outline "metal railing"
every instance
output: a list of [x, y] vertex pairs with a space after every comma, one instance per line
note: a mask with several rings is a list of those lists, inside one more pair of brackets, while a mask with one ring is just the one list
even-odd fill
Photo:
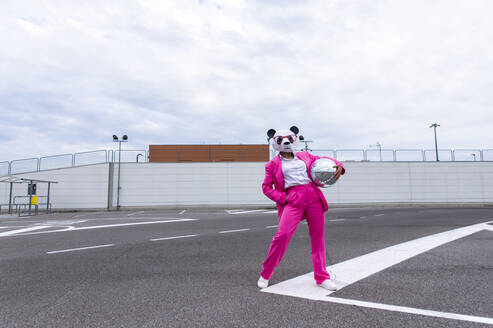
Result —
[[[46, 156], [38, 158], [30, 158], [7, 161], [0, 162], [0, 176], [5, 175], [35, 172], [43, 170], [66, 168], [79, 166], [112, 162], [118, 162], [119, 153], [118, 150], [108, 149], [110, 150], [99, 150], [69, 154], [65, 154]], [[343, 161], [381, 161], [385, 162], [408, 161], [436, 161], [436, 153], [434, 149], [323, 149], [314, 149], [310, 152], [316, 155], [327, 156]], [[438, 149], [439, 161], [493, 161], [493, 149]], [[121, 163], [136, 162], [149, 162], [149, 150], [121, 150]], [[275, 156], [278, 152], [271, 150], [271, 158]]]

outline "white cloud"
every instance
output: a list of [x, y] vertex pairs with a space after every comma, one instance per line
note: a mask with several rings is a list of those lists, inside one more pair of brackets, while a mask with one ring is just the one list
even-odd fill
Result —
[[150, 144], [183, 143], [263, 143], [268, 128], [286, 128], [296, 123], [305, 135], [315, 141], [313, 148], [360, 148], [379, 141], [387, 148], [432, 148], [433, 138], [429, 123], [440, 122], [439, 139], [442, 148], [472, 147], [493, 148], [488, 133], [492, 123], [493, 45], [492, 3], [488, 1], [316, 1], [142, 1], [112, 3], [55, 1], [42, 3], [37, 1], [3, 2], [0, 6], [0, 41], [3, 47], [0, 57], [0, 160], [113, 147], [111, 135], [127, 133], [131, 141], [125, 147], [140, 149]]

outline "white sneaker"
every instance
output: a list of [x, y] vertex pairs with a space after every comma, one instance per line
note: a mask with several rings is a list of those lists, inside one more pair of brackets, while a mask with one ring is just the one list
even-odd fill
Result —
[[269, 280], [264, 279], [261, 275], [260, 277], [257, 284], [258, 286], [258, 288], [262, 289], [268, 287]]
[[331, 291], [335, 291], [337, 290], [337, 286], [331, 281], [333, 280], [328, 279], [326, 280], [324, 280], [321, 284], [317, 285], [319, 286], [326, 289]]

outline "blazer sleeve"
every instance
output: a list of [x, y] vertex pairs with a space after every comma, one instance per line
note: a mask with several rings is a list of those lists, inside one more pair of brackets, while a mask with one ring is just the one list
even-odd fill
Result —
[[270, 199], [277, 203], [278, 205], [282, 205], [286, 204], [286, 193], [284, 192], [279, 191], [274, 188], [273, 189], [274, 181], [274, 176], [275, 176], [271, 166], [268, 163], [265, 167], [265, 176], [264, 180], [262, 184], [262, 190], [265, 195]]
[[337, 161], [337, 160], [327, 156], [320, 156], [312, 155], [312, 154], [308, 152], [309, 156], [313, 159], [311, 160], [314, 161], [321, 158], [326, 158], [330, 159], [336, 163], [337, 165], [341, 166], [343, 170], [342, 171], [342, 175], [344, 175], [346, 171], [345, 168], [341, 162]]

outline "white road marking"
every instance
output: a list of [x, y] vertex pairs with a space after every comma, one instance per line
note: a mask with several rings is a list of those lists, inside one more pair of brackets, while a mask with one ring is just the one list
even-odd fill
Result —
[[231, 214], [236, 212], [243, 211], [242, 209], [238, 210], [238, 209], [234, 210], [225, 210], [226, 213]]
[[373, 216], [380, 217], [378, 216], [383, 216], [386, 214], [377, 214]]
[[481, 323], [493, 324], [493, 318], [475, 316], [458, 314], [454, 313], [435, 311], [408, 307], [385, 304], [370, 302], [348, 299], [341, 298], [335, 297], [327, 297], [325, 301], [334, 303], [350, 305], [355, 305], [361, 307], [379, 309], [383, 310], [407, 313], [442, 318]]
[[180, 215], [185, 213], [187, 211], [185, 210], [181, 210], [183, 211], [179, 212]]
[[262, 209], [258, 210], [250, 210], [240, 211], [230, 212], [229, 214], [235, 215], [240, 214], [254, 213], [255, 212], [266, 211]]
[[35, 226], [21, 229], [13, 230], [1, 233], [0, 232], [0, 237], [3, 237], [10, 236], [23, 233], [30, 231], [38, 230], [47, 228], [50, 226], [43, 225], [41, 226]]
[[[130, 226], [141, 225], [154, 224], [165, 223], [182, 222], [195, 221], [198, 219], [192, 219], [174, 218], [172, 219], [156, 221], [143, 222], [123, 223], [117, 224], [101, 225], [81, 227], [70, 227], [70, 229], [57, 230], [40, 232], [28, 233], [24, 233], [21, 235], [28, 235], [46, 233], [51, 233], [67, 231], [90, 230], [95, 229], [99, 229], [117, 227]], [[46, 228], [46, 226], [43, 227]]]
[[167, 240], [174, 239], [185, 238], [194, 237], [198, 235], [185, 235], [183, 236], [179, 236], [169, 237], [159, 238], [151, 239], [151, 241], [156, 241]]
[[271, 211], [267, 211], [263, 213], [267, 214], [271, 214], [276, 213], [277, 215], [278, 211], [277, 210], [273, 210]]
[[279, 226], [277, 225], [274, 225], [270, 226], [265, 227], [267, 228], [276, 228]]
[[332, 220], [328, 220], [332, 222], [344, 221], [347, 219], [330, 219]]
[[52, 254], [68, 252], [76, 251], [81, 250], [93, 249], [97, 248], [110, 247], [115, 245], [113, 244], [107, 244], [105, 245], [90, 246], [88, 247], [76, 248], [63, 250], [53, 251], [48, 252], [45, 254]]
[[366, 216], [361, 216], [360, 219], [368, 218]]
[[219, 233], [223, 234], [225, 233], [229, 233], [238, 232], [251, 230], [248, 228], [246, 229], [240, 229], [234, 230], [220, 231]]
[[139, 214], [145, 213], [145, 211], [138, 211], [140, 212], [136, 212], [127, 214], [128, 217], [131, 216]]
[[[442, 245], [470, 235], [483, 230], [491, 230], [489, 225], [485, 222], [435, 234], [389, 247], [336, 264], [327, 268], [339, 277], [334, 281], [338, 287], [339, 290], [360, 280], [420, 254]], [[306, 274], [271, 286], [261, 290], [265, 292], [322, 301], [331, 301], [328, 297], [332, 292], [326, 290], [317, 286], [314, 282], [313, 277], [313, 272]], [[459, 314], [458, 316], [466, 317]]]

